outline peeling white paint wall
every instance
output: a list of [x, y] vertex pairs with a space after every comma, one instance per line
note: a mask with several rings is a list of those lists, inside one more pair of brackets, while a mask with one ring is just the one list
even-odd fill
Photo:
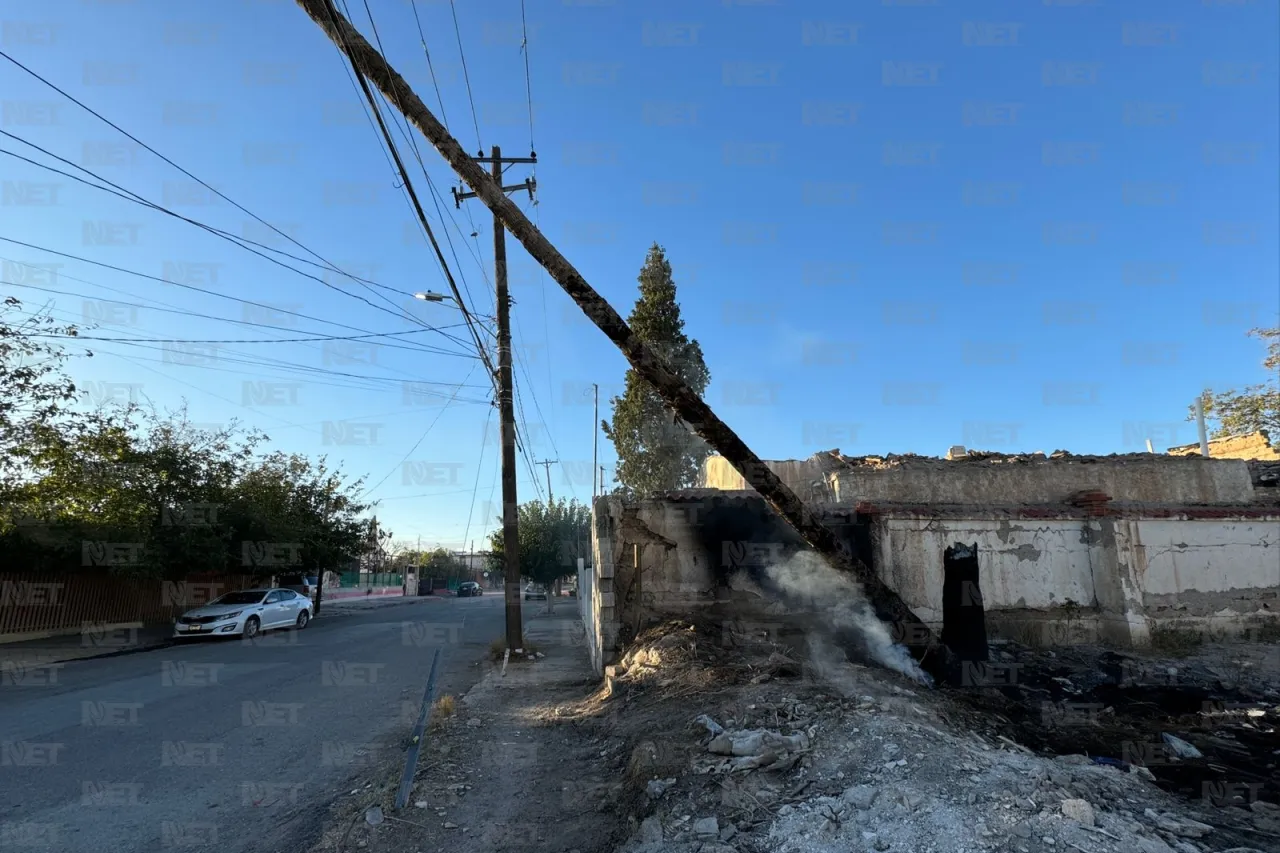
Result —
[[1280, 586], [1280, 519], [1266, 519], [1231, 521], [1146, 519], [1139, 521], [1138, 529], [1145, 560], [1145, 569], [1142, 580], [1143, 592], [1149, 595], [1176, 595], [1189, 592], [1209, 593]]

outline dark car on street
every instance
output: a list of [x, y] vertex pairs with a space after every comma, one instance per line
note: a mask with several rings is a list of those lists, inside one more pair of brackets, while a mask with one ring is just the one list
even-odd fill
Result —
[[479, 584], [475, 582], [464, 582], [458, 587], [457, 596], [463, 597], [483, 596], [483, 590]]

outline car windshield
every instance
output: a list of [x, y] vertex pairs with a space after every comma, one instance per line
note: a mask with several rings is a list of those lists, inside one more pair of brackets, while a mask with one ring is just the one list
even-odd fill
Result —
[[210, 605], [224, 605], [255, 604], [260, 603], [267, 593], [267, 590], [250, 590], [246, 591], [239, 591], [226, 594], [211, 602]]

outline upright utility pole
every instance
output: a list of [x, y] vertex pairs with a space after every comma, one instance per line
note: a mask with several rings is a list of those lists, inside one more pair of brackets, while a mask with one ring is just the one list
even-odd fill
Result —
[[[506, 626], [507, 647], [513, 650], [523, 648], [522, 629], [518, 521], [516, 446], [509, 295], [505, 238], [507, 228], [495, 213], [494, 218], [494, 257], [497, 312], [497, 330], [501, 455]], [[491, 157], [476, 156], [475, 162], [490, 162], [492, 179], [501, 187], [503, 163], [535, 163], [537, 158], [503, 158], [499, 146], [494, 145]], [[531, 178], [522, 183], [511, 187], [503, 187], [504, 192], [526, 189], [532, 200], [535, 184]], [[476, 197], [475, 192], [460, 192], [454, 188], [455, 207], [460, 207], [463, 200]]]
[[598, 466], [598, 437], [600, 430], [600, 423], [598, 411], [599, 393], [598, 395], [599, 388], [598, 384], [593, 383], [594, 401], [593, 430], [593, 459], [592, 476], [593, 480], [592, 503], [592, 511], [594, 512], [595, 499], [597, 496], [595, 472]]
[[554, 502], [554, 497], [552, 491], [552, 485], [550, 475], [550, 465], [559, 463], [559, 460], [544, 460], [544, 461], [533, 463], [539, 465], [544, 466], [546, 473], [549, 502]]

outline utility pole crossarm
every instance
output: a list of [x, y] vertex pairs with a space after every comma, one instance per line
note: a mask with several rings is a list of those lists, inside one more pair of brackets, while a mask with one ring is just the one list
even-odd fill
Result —
[[880, 577], [843, 547], [836, 535], [646, 343], [636, 336], [615, 309], [599, 294], [503, 192], [498, 179], [491, 178], [465, 151], [389, 63], [334, 9], [331, 0], [296, 0], [319, 27], [422, 133], [462, 179], [591, 320], [616, 345], [634, 368], [681, 419], [732, 465], [789, 525], [832, 567], [855, 576], [863, 585], [880, 618], [889, 623], [919, 659], [935, 649], [930, 662], [936, 671], [950, 669], [956, 662], [949, 649], [937, 642], [931, 630]]
[[[531, 200], [537, 187], [536, 180], [531, 177], [522, 183], [509, 186], [505, 186], [501, 188], [504, 193], [527, 190]], [[462, 200], [479, 197], [476, 192], [461, 192], [456, 188], [450, 188], [455, 200], [455, 206], [460, 208], [460, 204]], [[493, 158], [486, 158], [487, 161]]]

